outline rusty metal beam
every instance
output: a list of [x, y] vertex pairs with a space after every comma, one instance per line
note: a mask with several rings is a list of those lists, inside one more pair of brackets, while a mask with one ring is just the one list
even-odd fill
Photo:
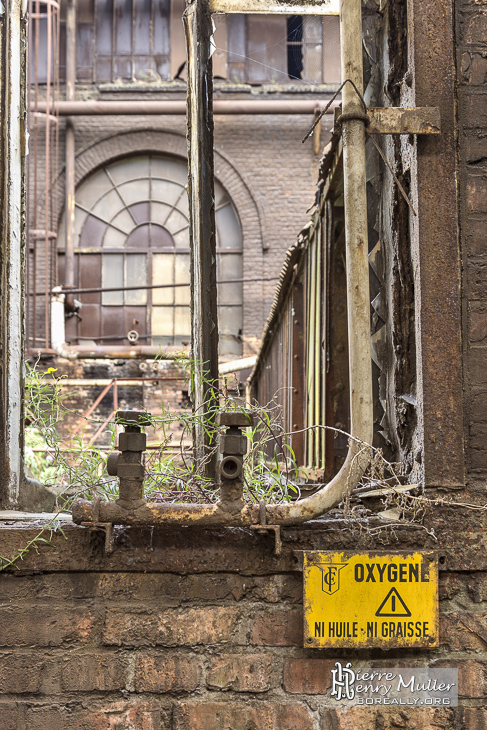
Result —
[[452, 39], [454, 32], [453, 18], [454, 6], [452, 0], [408, 0], [408, 32], [410, 67], [414, 80], [414, 104], [419, 105], [437, 104], [441, 112], [442, 126], [440, 135], [419, 137], [417, 141], [417, 168], [412, 170], [412, 198], [419, 216], [411, 217], [413, 262], [417, 275], [415, 283], [417, 322], [417, 356], [419, 419], [423, 442], [423, 461], [426, 486], [456, 487], [465, 483], [462, 369], [460, 262], [457, 223], [455, 100], [455, 60]]
[[372, 134], [440, 134], [440, 109], [437, 107], [415, 107], [411, 108], [393, 107], [385, 108], [367, 108], [367, 114], [371, 122], [366, 130]]
[[194, 451], [197, 464], [204, 464], [203, 471], [206, 477], [216, 480], [216, 449], [212, 454], [211, 409], [218, 404], [218, 327], [214, 184], [212, 69], [211, 50], [212, 20], [207, 0], [192, 0], [186, 7], [184, 20], [187, 48], [188, 77], [187, 89], [188, 165], [188, 184], [190, 232], [192, 358], [196, 367], [192, 390], [192, 402], [194, 413], [201, 417], [195, 422], [194, 435]]
[[210, 8], [211, 12], [235, 13], [264, 14], [311, 15], [338, 15], [340, 11], [340, 7], [339, 0], [290, 0], [289, 2], [278, 0], [210, 0]]
[[[187, 105], [185, 101], [177, 100], [128, 100], [124, 101], [112, 100], [105, 101], [93, 100], [72, 100], [68, 101], [59, 101], [50, 106], [51, 112], [53, 109], [61, 116], [126, 115], [186, 115]], [[327, 100], [258, 100], [216, 100], [213, 104], [213, 115], [236, 115], [277, 114], [281, 115], [314, 114], [316, 110], [324, 109], [327, 104]], [[46, 113], [46, 102], [38, 101], [36, 111]], [[333, 102], [327, 115], [331, 117], [339, 102]]]

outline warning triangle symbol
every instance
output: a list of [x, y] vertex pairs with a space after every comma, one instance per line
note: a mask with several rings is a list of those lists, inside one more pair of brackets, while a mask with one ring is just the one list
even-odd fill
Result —
[[410, 617], [411, 613], [396, 589], [392, 588], [387, 595], [379, 607], [375, 615], [378, 617]]

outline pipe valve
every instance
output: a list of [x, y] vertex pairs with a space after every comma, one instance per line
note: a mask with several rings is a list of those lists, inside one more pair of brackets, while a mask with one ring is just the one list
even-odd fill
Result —
[[124, 426], [124, 432], [119, 434], [118, 447], [118, 452], [111, 453], [107, 459], [106, 468], [108, 475], [119, 477], [120, 481], [119, 494], [119, 500], [131, 502], [142, 501], [144, 473], [144, 455], [147, 439], [146, 434], [141, 432], [141, 427], [151, 425], [151, 414], [141, 411], [128, 410], [124, 411], [117, 411], [115, 418], [116, 422]]

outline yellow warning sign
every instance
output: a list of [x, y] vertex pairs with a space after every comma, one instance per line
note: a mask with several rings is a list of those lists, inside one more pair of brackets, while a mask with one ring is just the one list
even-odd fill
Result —
[[304, 628], [305, 646], [348, 648], [371, 647], [435, 647], [438, 641], [438, 569], [437, 556], [433, 553], [384, 553], [316, 552], [304, 552]]

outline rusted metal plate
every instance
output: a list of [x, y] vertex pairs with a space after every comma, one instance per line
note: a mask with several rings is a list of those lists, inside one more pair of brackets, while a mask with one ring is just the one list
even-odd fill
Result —
[[339, 15], [339, 4], [338, 0], [294, 0], [290, 2], [278, 0], [210, 0], [210, 8], [211, 12], [265, 14], [277, 13], [291, 15]]
[[316, 552], [304, 553], [304, 645], [311, 647], [357, 648], [428, 647], [436, 646], [438, 641], [438, 563], [435, 553], [414, 552], [408, 553], [384, 553]]
[[[8, 571], [18, 573], [70, 571], [89, 572], [105, 571], [144, 572], [197, 573], [212, 572], [216, 573], [235, 572], [242, 574], [267, 575], [270, 569], [278, 573], [302, 572], [301, 557], [304, 551], [328, 550], [333, 551], [367, 552], [380, 547], [380, 541], [391, 540], [404, 551], [413, 552], [435, 550], [439, 546], [447, 546], [440, 554], [440, 572], [472, 571], [487, 571], [487, 531], [474, 523], [472, 516], [461, 510], [458, 515], [435, 527], [436, 542], [421, 525], [416, 529], [384, 526], [374, 539], [365, 530], [360, 534], [344, 520], [317, 521], [298, 527], [284, 527], [281, 531], [283, 547], [279, 559], [273, 555], [273, 539], [264, 535], [257, 535], [252, 531], [213, 527], [209, 529], [165, 526], [130, 527], [115, 527], [115, 550], [109, 559], [104, 555], [103, 540], [99, 540], [83, 527], [68, 525], [51, 536], [50, 543], [37, 544], [37, 549], [30, 551]], [[40, 525], [14, 526], [3, 524], [2, 529], [2, 556], [11, 558], [39, 533]]]
[[367, 129], [369, 133], [380, 134], [440, 134], [440, 111], [438, 107], [415, 107], [411, 108], [393, 107], [385, 108], [370, 108], [366, 111], [370, 119], [370, 124]]

